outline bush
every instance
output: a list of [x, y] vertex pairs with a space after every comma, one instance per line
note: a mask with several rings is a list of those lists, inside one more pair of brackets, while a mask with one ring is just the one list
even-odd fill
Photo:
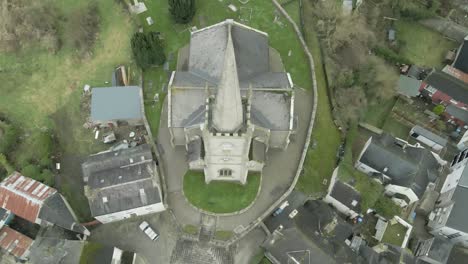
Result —
[[73, 12], [69, 20], [67, 32], [69, 32], [68, 37], [71, 41], [74, 48], [80, 53], [84, 53], [89, 52], [92, 48], [96, 40], [99, 29], [100, 21], [99, 7], [95, 1], [91, 2], [85, 7]]
[[15, 146], [17, 142], [17, 136], [18, 132], [16, 128], [13, 125], [0, 121], [0, 153], [9, 153]]
[[438, 105], [433, 108], [433, 112], [437, 115], [440, 115], [445, 112], [445, 106], [443, 105]]
[[165, 62], [166, 58], [164, 52], [163, 44], [160, 38], [158, 33], [154, 32], [150, 32], [146, 34], [138, 32], [133, 35], [131, 41], [131, 45], [133, 54], [137, 65], [143, 69], [146, 69], [153, 65], [161, 65]]
[[32, 179], [36, 179], [40, 178], [41, 170], [42, 169], [38, 166], [33, 164], [29, 164], [27, 165], [20, 170], [21, 174], [27, 177], [34, 178]]
[[402, 209], [389, 198], [383, 195], [376, 201], [376, 202], [374, 206], [375, 211], [386, 218], [389, 219], [393, 218], [393, 216], [398, 215], [400, 214], [401, 210]]
[[177, 23], [185, 24], [190, 22], [195, 14], [195, 0], [169, 0], [169, 10], [172, 16]]
[[392, 50], [388, 48], [380, 46], [375, 46], [377, 47], [374, 47], [373, 51], [377, 56], [382, 58], [387, 61], [394, 64], [412, 64], [412, 62], [408, 59], [398, 54]]

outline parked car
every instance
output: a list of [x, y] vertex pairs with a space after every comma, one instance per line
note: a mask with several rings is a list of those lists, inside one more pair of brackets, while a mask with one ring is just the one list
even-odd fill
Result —
[[291, 219], [295, 217], [298, 213], [298, 212], [296, 209], [294, 210], [289, 214], [289, 218], [291, 218]]
[[142, 230], [150, 239], [154, 241], [158, 239], [159, 238], [159, 234], [156, 233], [146, 221], [143, 221], [139, 226], [140, 230]]
[[287, 201], [283, 202], [273, 213], [274, 218], [276, 216], [277, 216], [282, 213], [284, 209], [288, 206], [289, 206], [289, 202]]

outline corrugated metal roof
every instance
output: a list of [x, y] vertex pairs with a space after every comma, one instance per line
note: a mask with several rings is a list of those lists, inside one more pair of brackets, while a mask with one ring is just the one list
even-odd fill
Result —
[[57, 190], [32, 179], [24, 176], [17, 172], [15, 172], [0, 184], [0, 206], [11, 211], [15, 214], [31, 222], [35, 223], [41, 207], [45, 200], [57, 192]]
[[140, 119], [143, 117], [141, 106], [141, 88], [136, 86], [124, 86], [120, 87], [106, 87], [94, 88], [92, 89], [91, 108], [91, 119], [94, 121], [110, 121], [117, 120]]
[[33, 242], [34, 241], [30, 238], [12, 229], [5, 225], [0, 231], [0, 247], [11, 254], [15, 256], [20, 258], [25, 257], [28, 253], [28, 251]]

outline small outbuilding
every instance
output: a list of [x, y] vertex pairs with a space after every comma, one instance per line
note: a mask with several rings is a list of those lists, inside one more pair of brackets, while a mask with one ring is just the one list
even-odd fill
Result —
[[415, 126], [411, 129], [410, 134], [410, 136], [416, 140], [432, 148], [433, 150], [438, 151], [442, 150], [447, 144], [447, 139], [443, 138], [424, 128], [419, 126]]
[[398, 93], [409, 98], [418, 96], [420, 93], [419, 89], [422, 81], [414, 78], [409, 77], [404, 75], [400, 75], [399, 81], [398, 84]]
[[134, 126], [141, 125], [144, 123], [143, 98], [141, 88], [136, 86], [122, 86], [120, 87], [111, 87], [93, 88], [91, 98], [91, 121], [94, 125], [101, 126], [116, 126], [123, 123]]

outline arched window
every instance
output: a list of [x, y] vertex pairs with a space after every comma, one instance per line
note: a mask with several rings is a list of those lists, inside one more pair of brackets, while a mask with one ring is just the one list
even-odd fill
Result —
[[219, 172], [219, 176], [222, 177], [231, 177], [232, 175], [232, 170], [230, 169], [222, 169], [217, 172]]

